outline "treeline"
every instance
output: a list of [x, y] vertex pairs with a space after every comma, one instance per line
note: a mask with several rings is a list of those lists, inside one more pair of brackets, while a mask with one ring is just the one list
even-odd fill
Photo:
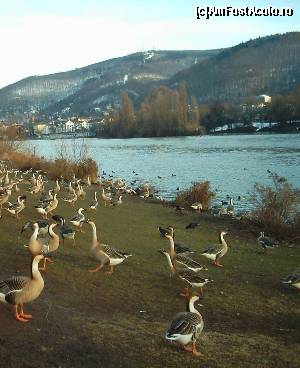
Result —
[[195, 97], [188, 98], [186, 86], [183, 81], [177, 89], [173, 90], [164, 86], [159, 87], [153, 90], [144, 100], [136, 112], [132, 101], [127, 92], [122, 92], [120, 106], [118, 109], [110, 109], [104, 119], [104, 123], [97, 131], [98, 136], [123, 138], [134, 137], [151, 137], [172, 136], [195, 135], [203, 133], [203, 129], [200, 124], [200, 109]]
[[241, 130], [243, 130], [250, 132], [255, 130], [252, 124], [257, 121], [270, 123], [275, 122], [279, 123], [278, 126], [278, 130], [288, 130], [291, 121], [300, 121], [300, 87], [295, 91], [288, 95], [280, 95], [272, 96], [272, 99], [270, 103], [262, 103], [254, 98], [248, 98], [242, 103], [238, 105], [236, 104], [225, 103], [218, 100], [212, 101], [206, 105], [200, 106], [199, 111], [201, 112], [200, 117], [201, 124], [208, 132], [212, 131], [218, 127], [226, 126], [229, 130], [233, 129], [234, 123], [240, 123]]

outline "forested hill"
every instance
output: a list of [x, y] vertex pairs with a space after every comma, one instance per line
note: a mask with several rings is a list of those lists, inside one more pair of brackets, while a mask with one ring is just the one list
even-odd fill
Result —
[[27, 78], [4, 88], [0, 89], [0, 111], [21, 112], [32, 108], [45, 109], [50, 112], [61, 111], [69, 108], [71, 113], [92, 112], [94, 108], [106, 106], [119, 100], [121, 90], [127, 90], [137, 100], [142, 99], [155, 83], [164, 83], [173, 75], [181, 70], [188, 68], [198, 62], [216, 55], [220, 50], [200, 51], [151, 51], [141, 52], [122, 57], [112, 59], [67, 72], [41, 76], [35, 76]]
[[193, 66], [186, 70], [180, 72], [171, 78], [170, 86], [175, 87], [184, 79], [187, 83], [188, 91], [190, 95], [194, 95], [201, 101], [206, 101], [212, 99], [216, 99], [234, 102], [245, 96], [255, 96], [263, 93], [268, 95], [283, 94], [293, 90], [300, 85], [300, 32], [286, 33], [288, 34], [270, 36], [249, 41], [225, 50], [212, 58], [203, 61]]

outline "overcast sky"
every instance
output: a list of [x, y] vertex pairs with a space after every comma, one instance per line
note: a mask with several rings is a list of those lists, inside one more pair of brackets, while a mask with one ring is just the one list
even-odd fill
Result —
[[[46, 74], [69, 70], [112, 58], [143, 50], [156, 49], [180, 50], [187, 49], [210, 49], [230, 46], [259, 36], [300, 30], [300, 0], [248, 0], [233, 1], [213, 0], [207, 1], [171, 0], [57, 0], [0, 0], [0, 29], [1, 51], [0, 88], [28, 76]], [[203, 4], [214, 6], [272, 6], [276, 7], [289, 6], [294, 9], [294, 17], [230, 17], [206, 20], [196, 20], [196, 7]]]

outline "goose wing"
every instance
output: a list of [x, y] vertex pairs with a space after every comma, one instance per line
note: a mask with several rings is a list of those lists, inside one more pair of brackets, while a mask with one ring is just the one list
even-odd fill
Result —
[[215, 254], [219, 253], [220, 250], [218, 246], [213, 246], [209, 248], [208, 248], [204, 251], [201, 253], [201, 255], [206, 254]]
[[176, 262], [190, 268], [194, 268], [196, 269], [200, 268], [200, 269], [204, 268], [204, 266], [190, 258], [186, 256], [181, 254], [182, 255], [177, 255], [175, 259]]
[[21, 292], [31, 279], [29, 277], [15, 276], [14, 276], [9, 279], [0, 282], [0, 294], [3, 294], [6, 302], [12, 304], [14, 304], [15, 297], [17, 293]]
[[181, 242], [175, 242], [174, 241], [175, 251], [177, 254], [182, 253], [193, 253], [195, 252], [188, 247], [188, 246]]
[[126, 258], [129, 254], [119, 251], [107, 245], [103, 244], [101, 244], [103, 251], [109, 258], [118, 258], [116, 259], [122, 258]]
[[198, 272], [188, 271], [184, 271], [184, 270], [178, 272], [178, 275], [181, 279], [186, 281], [191, 284], [199, 284], [203, 283], [208, 282], [208, 279], [203, 276]]
[[199, 323], [200, 322], [200, 318], [197, 314], [189, 312], [181, 312], [176, 315], [174, 319], [171, 323], [170, 327], [166, 334], [169, 337], [179, 334], [182, 335], [188, 335], [194, 333], [196, 327]]

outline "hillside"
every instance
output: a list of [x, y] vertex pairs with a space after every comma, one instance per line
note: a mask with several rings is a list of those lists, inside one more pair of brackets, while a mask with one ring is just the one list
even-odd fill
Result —
[[147, 93], [154, 83], [164, 81], [179, 71], [187, 68], [194, 64], [217, 54], [220, 50], [211, 50], [209, 51], [147, 51], [109, 60], [70, 71], [43, 76], [33, 76], [3, 88], [0, 91], [0, 112], [8, 111], [21, 112], [32, 109], [44, 109], [50, 107], [49, 111], [55, 112], [70, 108], [75, 112], [80, 112], [83, 108], [87, 110], [114, 102], [119, 98], [120, 90], [124, 89], [129, 90], [134, 97], [138, 98], [140, 94]]
[[247, 96], [255, 96], [263, 93], [268, 95], [281, 94], [294, 90], [300, 83], [300, 32], [294, 32], [281, 35], [277, 35], [260, 38], [246, 42], [225, 50], [212, 58], [201, 62], [179, 73], [171, 78], [170, 85], [174, 87], [184, 80], [187, 82], [189, 93], [196, 96], [202, 101], [206, 101], [210, 99], [216, 99], [234, 101]]

